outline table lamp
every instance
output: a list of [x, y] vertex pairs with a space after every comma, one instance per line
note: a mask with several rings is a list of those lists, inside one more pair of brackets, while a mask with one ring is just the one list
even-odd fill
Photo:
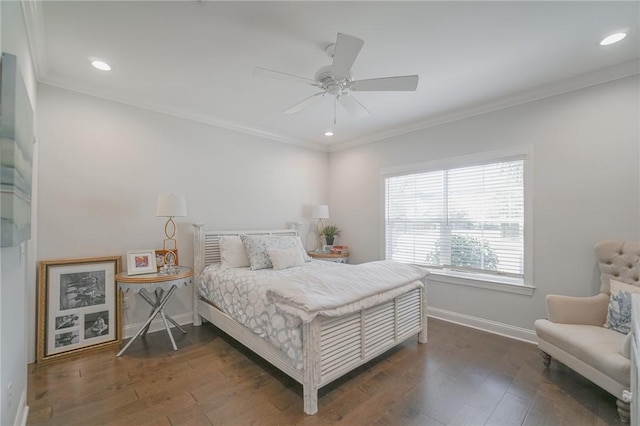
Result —
[[163, 244], [163, 248], [165, 251], [165, 260], [167, 260], [167, 255], [170, 251], [174, 254], [173, 258], [176, 259], [177, 243], [175, 237], [177, 228], [173, 218], [176, 217], [183, 217], [187, 216], [186, 201], [184, 196], [172, 194], [158, 195], [156, 214], [157, 217], [167, 217], [169, 218], [165, 224], [164, 230], [166, 239], [165, 237]]
[[328, 205], [315, 205], [312, 209], [312, 219], [318, 219], [317, 227], [318, 249], [319, 250], [323, 249], [322, 238], [322, 231], [324, 228], [323, 219], [329, 219], [329, 210]]

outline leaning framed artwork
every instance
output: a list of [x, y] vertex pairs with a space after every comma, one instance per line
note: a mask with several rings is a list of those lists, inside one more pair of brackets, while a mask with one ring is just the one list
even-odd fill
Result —
[[122, 344], [122, 299], [114, 277], [121, 271], [121, 256], [116, 256], [103, 257], [81, 258], [53, 260], [43, 260], [38, 263], [37, 362], [41, 363], [87, 351]]

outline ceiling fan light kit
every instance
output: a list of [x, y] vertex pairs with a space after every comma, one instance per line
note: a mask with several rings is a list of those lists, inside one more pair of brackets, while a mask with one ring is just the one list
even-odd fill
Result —
[[364, 43], [362, 39], [338, 32], [336, 43], [332, 43], [326, 46], [325, 50], [333, 59], [332, 65], [322, 67], [314, 74], [314, 80], [292, 74], [267, 69], [258, 67], [254, 69], [254, 74], [278, 79], [294, 81], [320, 88], [321, 91], [310, 96], [283, 111], [286, 114], [292, 114], [300, 111], [326, 95], [334, 96], [334, 125], [335, 123], [335, 103], [340, 103], [353, 118], [362, 118], [369, 115], [369, 111], [356, 98], [351, 95], [351, 91], [416, 91], [419, 78], [418, 75], [398, 76], [378, 78], [363, 80], [352, 80], [351, 69]]

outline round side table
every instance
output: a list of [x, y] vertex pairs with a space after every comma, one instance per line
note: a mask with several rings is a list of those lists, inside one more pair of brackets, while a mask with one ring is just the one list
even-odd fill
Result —
[[193, 269], [188, 267], [179, 266], [175, 272], [167, 274], [160, 273], [156, 273], [136, 275], [129, 275], [123, 272], [116, 275], [115, 279], [118, 283], [120, 289], [124, 292], [132, 291], [141, 296], [152, 308], [148, 318], [136, 333], [118, 353], [117, 356], [121, 356], [138, 337], [146, 335], [152, 321], [160, 314], [166, 330], [170, 338], [174, 350], [178, 350], [170, 328], [169, 321], [183, 333], [187, 333], [174, 319], [164, 312], [164, 308], [179, 287], [192, 284]]

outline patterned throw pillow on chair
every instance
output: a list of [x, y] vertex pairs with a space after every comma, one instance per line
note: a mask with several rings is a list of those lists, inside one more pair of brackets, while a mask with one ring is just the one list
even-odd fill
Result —
[[632, 293], [640, 293], [640, 287], [624, 283], [611, 279], [610, 282], [610, 300], [608, 310], [606, 327], [624, 334], [630, 333], [631, 325], [631, 311], [632, 313], [631, 296]]

